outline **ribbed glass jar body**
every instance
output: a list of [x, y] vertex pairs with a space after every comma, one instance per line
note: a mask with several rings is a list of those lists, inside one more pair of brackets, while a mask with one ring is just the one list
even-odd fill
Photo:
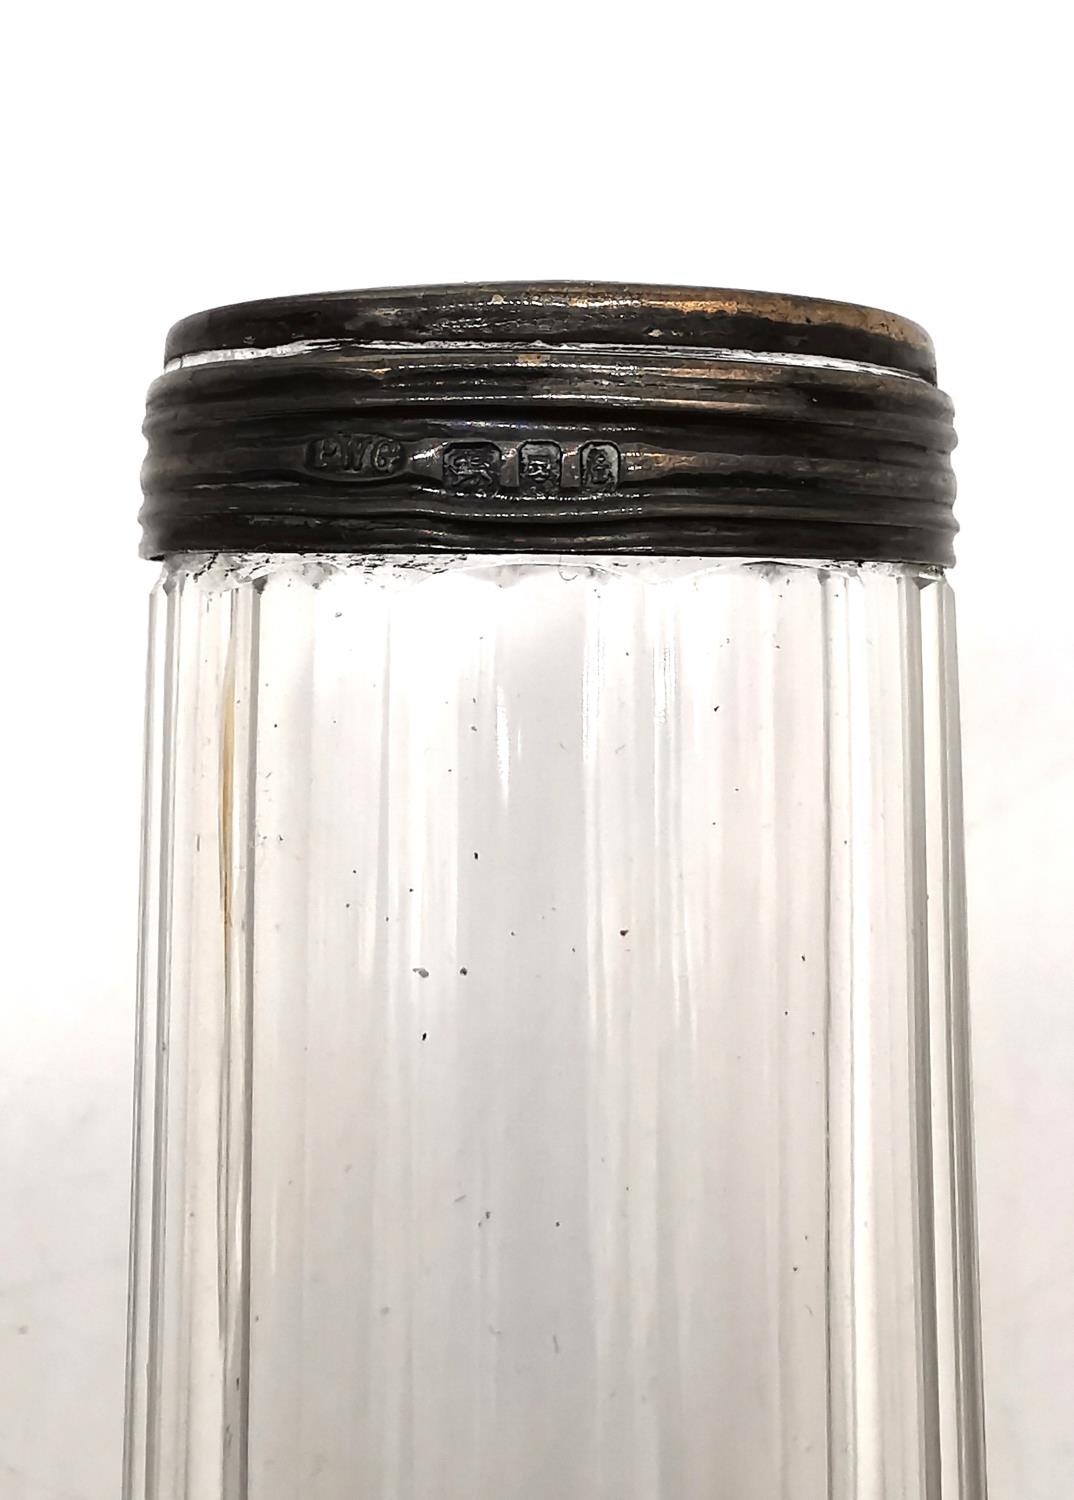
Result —
[[908, 566], [563, 556], [214, 556], [170, 561], [152, 602], [127, 1500], [982, 1500], [982, 1455], [952, 596], [941, 574]]

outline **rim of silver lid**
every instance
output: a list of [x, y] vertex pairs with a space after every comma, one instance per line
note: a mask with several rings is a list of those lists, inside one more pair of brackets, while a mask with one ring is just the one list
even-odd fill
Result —
[[566, 342], [739, 350], [756, 353], [816, 355], [902, 371], [936, 383], [935, 352], [927, 332], [911, 320], [877, 308], [820, 298], [721, 288], [591, 281], [544, 281], [456, 284], [354, 290], [256, 300], [214, 308], [185, 317], [173, 326], [166, 339], [165, 364], [186, 355], [218, 350], [280, 346], [301, 341], [369, 343], [543, 342], [554, 345]]

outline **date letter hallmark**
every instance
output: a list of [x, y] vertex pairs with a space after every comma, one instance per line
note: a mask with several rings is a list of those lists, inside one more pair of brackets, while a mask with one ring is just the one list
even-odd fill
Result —
[[454, 494], [486, 498], [492, 496], [499, 487], [503, 457], [499, 447], [490, 443], [454, 444], [446, 449], [443, 456], [443, 473], [445, 487]]
[[306, 466], [316, 471], [344, 475], [350, 478], [373, 479], [391, 476], [403, 467], [405, 456], [402, 444], [396, 438], [365, 434], [345, 434], [316, 438], [307, 445], [305, 457]]
[[606, 442], [591, 442], [582, 446], [579, 452], [582, 489], [592, 490], [596, 489], [605, 490], [617, 488], [619, 481], [620, 455], [618, 449], [614, 444]]

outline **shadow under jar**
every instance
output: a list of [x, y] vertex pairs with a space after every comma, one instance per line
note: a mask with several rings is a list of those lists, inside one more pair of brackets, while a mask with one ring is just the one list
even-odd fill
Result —
[[906, 319], [843, 304], [729, 291], [548, 282], [332, 294], [226, 307], [177, 324], [148, 404], [143, 553], [164, 563], [151, 607], [137, 1119], [125, 1496], [133, 1500], [978, 1500], [984, 1497], [953, 601], [943, 570], [952, 560], [951, 403], [936, 389], [930, 340]]

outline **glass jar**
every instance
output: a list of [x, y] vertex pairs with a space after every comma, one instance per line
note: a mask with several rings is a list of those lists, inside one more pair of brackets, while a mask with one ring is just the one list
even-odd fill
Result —
[[715, 291], [550, 284], [334, 295], [224, 308], [177, 325], [149, 401], [144, 551], [164, 563], [152, 600], [126, 1500], [811, 1500], [979, 1500], [984, 1497], [953, 601], [943, 569], [951, 560], [951, 406], [936, 388], [928, 338], [905, 319], [839, 304]]

